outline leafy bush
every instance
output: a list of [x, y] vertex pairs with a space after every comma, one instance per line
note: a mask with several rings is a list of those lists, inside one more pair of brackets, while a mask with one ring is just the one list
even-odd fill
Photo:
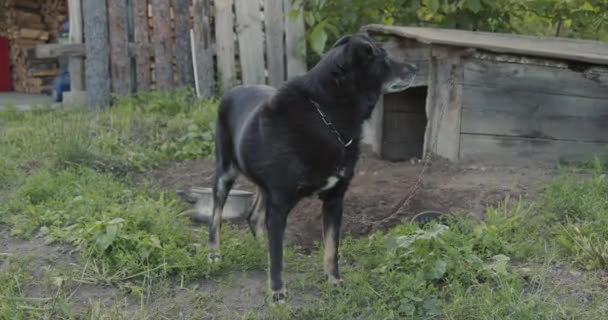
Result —
[[[307, 26], [306, 40], [313, 52], [309, 57], [311, 64], [325, 51], [326, 47], [343, 34], [355, 32], [364, 25], [374, 23], [393, 25], [439, 27], [482, 31], [516, 33], [552, 36], [557, 35], [578, 38], [584, 38], [608, 41], [608, 2], [601, 0], [575, 0], [571, 1], [555, 0], [378, 0], [303, 0], [301, 4]], [[296, 16], [299, 12], [293, 11], [290, 16]]]
[[[101, 173], [88, 168], [43, 171], [29, 178], [7, 205], [8, 214], [3, 221], [11, 226], [13, 235], [27, 237], [38, 234], [44, 237], [48, 243], [57, 242], [69, 243], [82, 251], [84, 259], [90, 259], [95, 268], [88, 271], [93, 278], [114, 282], [124, 281], [144, 272], [148, 276], [176, 274], [195, 276], [208, 275], [219, 271], [223, 267], [206, 264], [206, 247], [197, 247], [198, 240], [191, 228], [187, 217], [181, 214], [185, 210], [177, 201], [161, 193], [143, 192], [107, 173]], [[225, 241], [222, 248], [224, 253], [223, 268], [245, 269], [259, 266], [265, 263], [265, 253], [255, 240], [249, 238], [248, 241]], [[242, 239], [242, 235], [222, 235], [227, 238]], [[225, 228], [224, 233], [236, 233], [233, 229]], [[204, 231], [201, 237], [206, 238]]]

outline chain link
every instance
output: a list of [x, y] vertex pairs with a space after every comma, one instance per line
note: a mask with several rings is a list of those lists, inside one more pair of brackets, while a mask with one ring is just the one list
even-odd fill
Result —
[[315, 107], [325, 125], [336, 135], [337, 139], [342, 145], [345, 148], [349, 146], [352, 142], [352, 139], [345, 143], [340, 134], [328, 117], [321, 109], [319, 104], [315, 101], [311, 99], [309, 99], [310, 101]]
[[[403, 213], [403, 209], [409, 206], [412, 199], [416, 196], [417, 192], [422, 184], [422, 182], [425, 173], [430, 166], [432, 157], [432, 153], [436, 146], [438, 135], [438, 128], [432, 128], [433, 137], [429, 137], [432, 143], [423, 157], [424, 164], [417, 177], [417, 179], [414, 185], [406, 196], [401, 199], [389, 215], [383, 219], [371, 222], [371, 232], [375, 232], [384, 225]], [[440, 108], [437, 123], [440, 124], [445, 110], [449, 106], [445, 105]], [[447, 82], [451, 85], [454, 85], [454, 79], [451, 79]], [[368, 217], [364, 217], [365, 220]]]

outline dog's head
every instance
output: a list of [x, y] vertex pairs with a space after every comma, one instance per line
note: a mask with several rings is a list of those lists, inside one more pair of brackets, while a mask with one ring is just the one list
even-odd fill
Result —
[[417, 69], [414, 65], [408, 64], [400, 63], [390, 58], [385, 50], [375, 42], [371, 38], [367, 33], [360, 32], [355, 34], [345, 36], [336, 41], [328, 53], [327, 58], [339, 68], [343, 72], [349, 73], [349, 77], [361, 85], [367, 88], [380, 89], [381, 93], [391, 93], [403, 91], [411, 85], [416, 75]]

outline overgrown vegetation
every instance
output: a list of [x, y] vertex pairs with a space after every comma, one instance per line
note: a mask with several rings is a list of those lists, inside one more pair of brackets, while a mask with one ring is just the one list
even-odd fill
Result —
[[[380, 23], [391, 25], [438, 27], [480, 31], [501, 32], [590, 39], [608, 41], [608, 2], [601, 0], [371, 0], [304, 0], [301, 5], [305, 8], [305, 20], [308, 27], [307, 41], [314, 54], [310, 58], [315, 60], [327, 47], [343, 34], [357, 31], [363, 24]], [[298, 15], [299, 11], [294, 11], [291, 15]]]
[[[196, 101], [186, 92], [161, 94], [148, 94], [124, 99], [115, 107], [99, 113], [42, 109], [29, 112], [5, 111], [0, 116], [0, 228], [9, 229], [13, 237], [28, 239], [42, 238], [46, 243], [64, 246], [77, 252], [74, 265], [44, 269], [26, 257], [0, 253], [0, 319], [59, 318], [118, 319], [146, 318], [150, 296], [163, 297], [163, 288], [197, 283], [205, 279], [221, 279], [236, 271], [265, 273], [267, 252], [245, 231], [234, 228], [223, 228], [222, 261], [219, 265], [208, 265], [206, 258], [206, 230], [193, 230], [183, 212], [185, 208], [169, 194], [159, 190], [152, 181], [144, 183], [133, 174], [154, 167], [164, 161], [209, 156], [212, 151], [213, 123], [216, 101]], [[289, 283], [294, 297], [313, 292], [306, 301], [262, 310], [253, 309], [241, 315], [243, 319], [271, 318], [292, 319], [602, 319], [608, 308], [605, 281], [608, 257], [608, 186], [605, 165], [596, 160], [583, 168], [566, 167], [558, 178], [548, 186], [542, 200], [530, 204], [508, 198], [500, 207], [489, 208], [484, 222], [459, 216], [444, 224], [433, 223], [423, 228], [408, 224], [364, 238], [345, 237], [341, 250], [345, 288], [335, 289], [326, 285], [321, 272], [321, 250], [316, 251], [309, 257], [287, 248], [286, 271], [303, 275]], [[105, 308], [97, 301], [79, 310], [70, 291], [77, 285], [111, 285], [141, 302], [134, 315], [118, 304], [113, 308]], [[201, 319], [222, 302], [212, 299], [218, 289], [235, 285], [227, 282], [207, 295], [194, 293], [188, 303], [201, 309]], [[40, 297], [28, 290], [40, 269], [45, 271], [45, 283], [35, 285], [46, 287], [51, 294]]]

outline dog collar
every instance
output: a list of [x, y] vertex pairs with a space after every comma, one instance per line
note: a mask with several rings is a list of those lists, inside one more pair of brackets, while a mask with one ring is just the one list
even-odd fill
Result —
[[330, 120], [328, 116], [322, 111], [319, 104], [315, 101], [311, 99], [309, 99], [312, 104], [314, 105], [316, 110], [320, 116], [325, 125], [336, 135], [337, 139], [343, 146], [345, 148], [349, 147], [352, 143], [354, 139], [351, 139], [347, 142], [345, 143], [341, 135]]

